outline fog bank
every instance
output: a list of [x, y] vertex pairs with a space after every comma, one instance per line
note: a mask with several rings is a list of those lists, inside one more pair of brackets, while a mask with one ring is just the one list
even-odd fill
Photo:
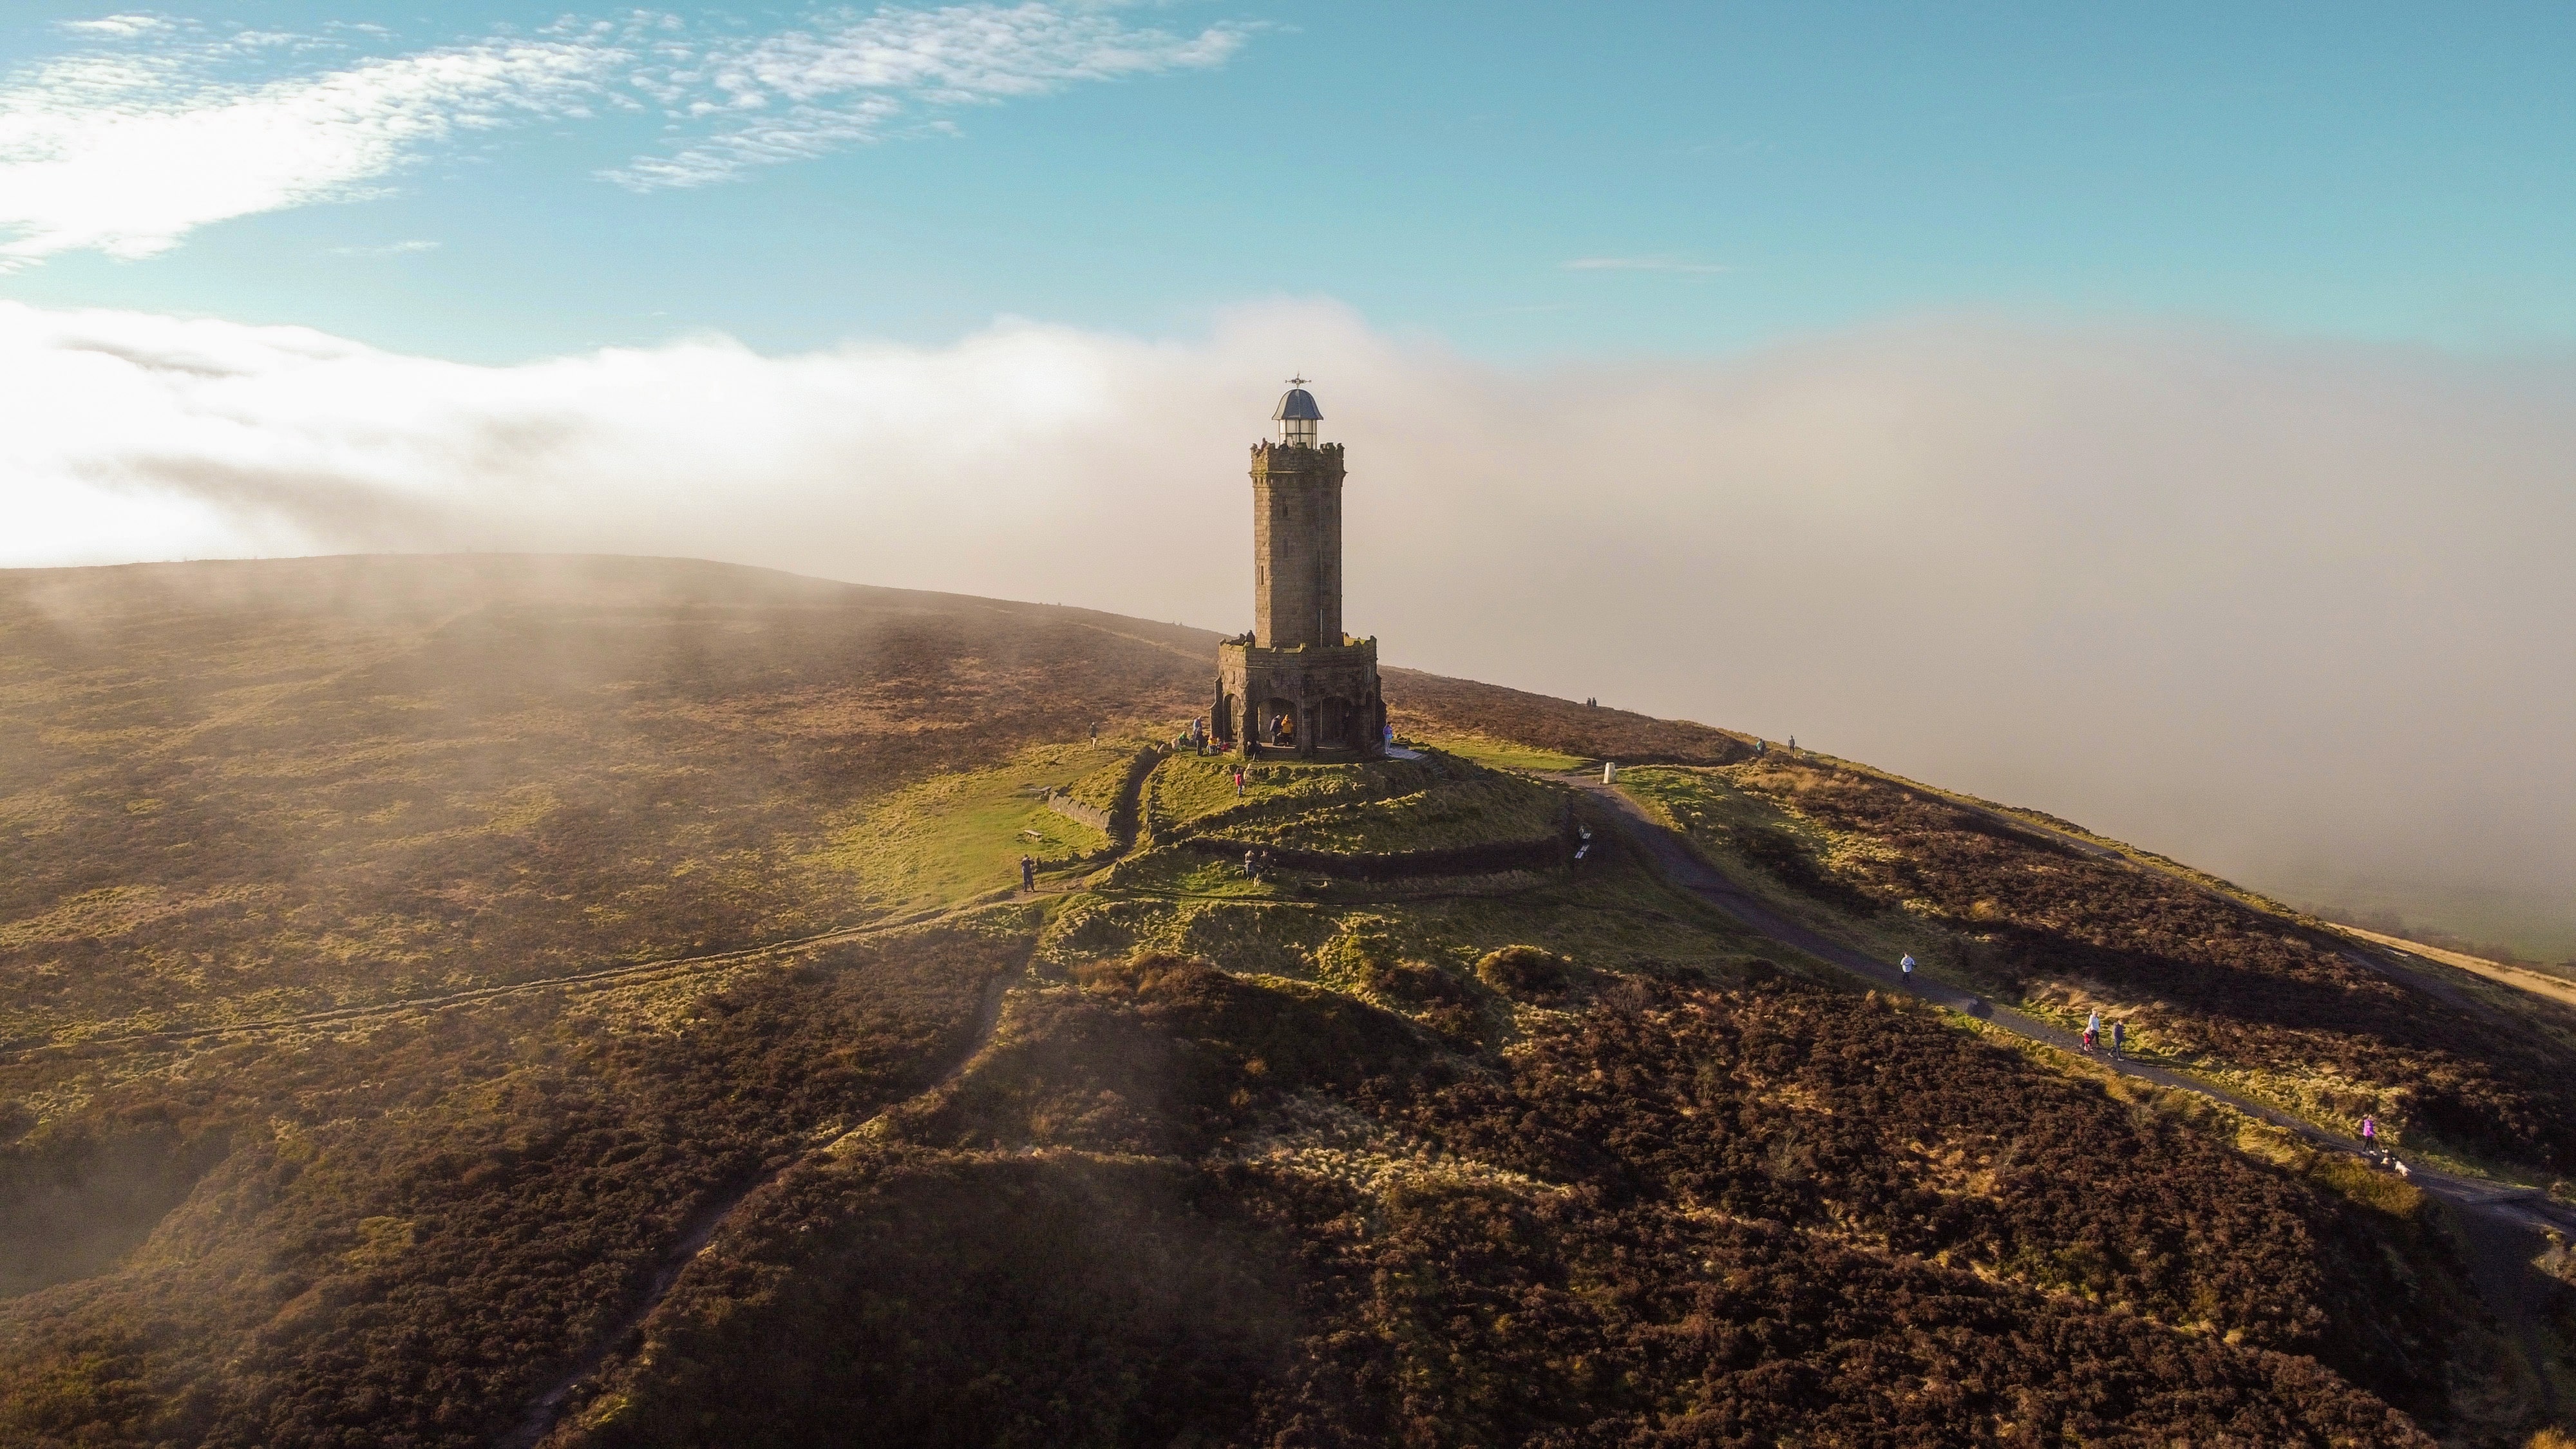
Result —
[[850, 580], [1074, 603], [1228, 630], [1247, 624], [1250, 571], [1244, 458], [1290, 368], [1306, 372], [1351, 460], [1347, 618], [1394, 662], [1755, 730], [2062, 815], [2302, 899], [2394, 904], [2432, 923], [2576, 954], [2576, 361], [2499, 360], [2188, 329], [2016, 326], [1970, 318], [1912, 321], [1724, 360], [1497, 370], [1320, 304], [1281, 302], [1228, 313], [1203, 337], [1158, 341], [1014, 323], [936, 350], [872, 345], [773, 359], [714, 338], [489, 369], [387, 354], [310, 331], [0, 304], [0, 565], [375, 549], [599, 551], [707, 556]]

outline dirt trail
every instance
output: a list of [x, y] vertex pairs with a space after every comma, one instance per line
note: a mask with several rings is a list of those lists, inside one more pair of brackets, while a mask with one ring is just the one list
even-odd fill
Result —
[[[2091, 858], [2172, 880], [2234, 905], [2245, 906], [2241, 899], [2185, 872], [2164, 868], [2120, 850], [2009, 811], [1961, 798], [1941, 794], [1939, 798], [1960, 809], [2073, 850]], [[2531, 1026], [2427, 970], [2417, 970], [2404, 953], [2392, 951], [2380, 956], [2346, 938], [2334, 942], [2338, 955], [2358, 968], [2425, 992], [2459, 1010], [2497, 1026], [2528, 1031]], [[2346, 929], [2344, 935], [2368, 935]]]
[[[930, 1097], [958, 1080], [989, 1045], [999, 1025], [1009, 987], [1027, 974], [1025, 958], [1017, 967], [999, 973], [986, 985], [969, 1042], [957, 1058], [923, 1089], [851, 1128], [838, 1129], [811, 1140], [790, 1159], [701, 1210], [677, 1240], [636, 1304], [569, 1364], [564, 1373], [537, 1397], [512, 1432], [496, 1441], [501, 1449], [532, 1449], [553, 1432], [573, 1391], [623, 1346], [634, 1340], [685, 1272], [742, 1204], [796, 1165], [811, 1161], [840, 1141], [867, 1132], [907, 1106]], [[1081, 878], [1084, 886], [1133, 848], [1132, 836], [1124, 842], [1114, 838], [1100, 868]], [[1120, 798], [1120, 807], [1132, 812], [1146, 772], [1130, 776]], [[917, 925], [989, 907], [985, 899], [900, 925]], [[1009, 900], [1028, 901], [1078, 887], [1055, 882], [1056, 889], [1011, 892]], [[900, 928], [891, 924], [829, 934], [832, 938]]]
[[[1910, 981], [1900, 969], [1792, 920], [1707, 863], [1688, 843], [1635, 800], [1591, 774], [1553, 774], [1604, 806], [1624, 833], [1668, 880], [1731, 916], [1754, 932], [1860, 977], [1887, 991], [1930, 1001], [2031, 1040], [2069, 1051], [2082, 1050], [2079, 1033], [1916, 974]], [[2576, 1212], [2537, 1189], [2417, 1168], [2409, 1180], [2451, 1206], [2465, 1239], [2466, 1265], [2481, 1298], [2509, 1332], [2531, 1371], [2544, 1415], [2557, 1410], [2555, 1388], [2543, 1366], [2549, 1350], [2540, 1323], [2545, 1288], [2531, 1264], [2549, 1233], [2576, 1234]], [[2330, 1150], [2360, 1155], [2359, 1142], [2197, 1078], [2141, 1062], [2095, 1055], [2096, 1066], [2219, 1101]], [[2064, 836], [2092, 853], [2117, 854]]]
[[640, 1299], [573, 1361], [551, 1386], [536, 1398], [513, 1430], [495, 1442], [502, 1449], [532, 1449], [556, 1427], [569, 1397], [584, 1379], [597, 1372], [615, 1352], [635, 1339], [687, 1269], [701, 1255], [727, 1220], [750, 1198], [796, 1166], [809, 1162], [848, 1136], [867, 1131], [903, 1108], [928, 1098], [955, 1082], [987, 1047], [997, 1029], [1008, 989], [1027, 972], [1025, 963], [996, 974], [983, 991], [976, 1020], [965, 1049], [926, 1087], [877, 1113], [854, 1128], [839, 1128], [812, 1139], [792, 1157], [700, 1210], [659, 1265]]
[[[1928, 1000], [2034, 1041], [2076, 1053], [2085, 1045], [2077, 1032], [1921, 976], [1908, 981], [1902, 970], [1791, 919], [1717, 870], [1637, 801], [1589, 772], [1554, 775], [1604, 805], [1625, 834], [1669, 880], [1757, 932], [1889, 991]], [[2537, 1337], [2529, 1315], [2516, 1315], [2532, 1298], [2530, 1261], [2544, 1232], [2576, 1232], [2576, 1211], [2534, 1188], [2418, 1168], [2408, 1180], [2451, 1205], [2470, 1238], [2470, 1268], [2486, 1301], [2513, 1329], [2537, 1368]], [[2093, 1065], [2213, 1099], [2332, 1150], [2360, 1155], [2360, 1142], [2214, 1084], [2144, 1062], [2096, 1056]], [[2084, 841], [2073, 841], [2095, 853], [2116, 853]]]
[[[1929, 1001], [2033, 1040], [2068, 1051], [2081, 1051], [2080, 1035], [2048, 1021], [1918, 975], [1909, 982], [1899, 968], [1824, 935], [1784, 915], [1709, 864], [1635, 800], [1594, 776], [1556, 775], [1607, 807], [1629, 840], [1640, 848], [1668, 880], [1724, 911], [1751, 930], [1860, 977], [1883, 989]], [[2463, 1207], [2484, 1212], [2505, 1211], [2517, 1224], [2576, 1232], [2576, 1211], [2551, 1200], [2539, 1189], [2416, 1168], [2410, 1180]], [[2359, 1154], [2360, 1143], [2204, 1080], [2139, 1061], [2095, 1055], [2097, 1066], [2209, 1097], [2331, 1149]]]

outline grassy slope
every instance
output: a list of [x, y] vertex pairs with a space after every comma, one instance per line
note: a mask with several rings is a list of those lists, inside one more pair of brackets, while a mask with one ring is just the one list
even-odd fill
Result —
[[655, 561], [392, 558], [0, 574], [0, 819], [14, 868], [0, 877], [0, 1040], [51, 1028], [232, 1020], [792, 937], [871, 918], [908, 888], [870, 877], [867, 853], [846, 848], [892, 789], [939, 773], [988, 767], [1094, 719], [1161, 718], [1196, 702], [1204, 635], [1079, 612], [835, 585], [742, 569]]
[[[1274, 829], [1412, 843], [1509, 826], [1552, 793], [1454, 761], [1437, 769], [1267, 771], [1243, 808], [1193, 760], [1156, 771], [1145, 851], [1090, 890], [858, 942], [233, 1037], [71, 1045], [0, 1057], [0, 1237], [22, 1293], [0, 1302], [0, 1443], [479, 1443], [622, 1310], [694, 1215], [775, 1169], [647, 1325], [648, 1353], [605, 1370], [566, 1440], [975, 1443], [1763, 1442], [1796, 1431], [1864, 1441], [2128, 1433], [2285, 1442], [2420, 1443], [2350, 1378], [2427, 1420], [2501, 1433], [2512, 1413], [2461, 1410], [2480, 1350], [2420, 1200], [2237, 1150], [2243, 1128], [2174, 1101], [2122, 1100], [1916, 1012], [1857, 1005], [1762, 960], [1765, 948], [1607, 849], [1579, 877], [1511, 876], [1369, 888], [1287, 875], [1260, 882], [1154, 843], [1176, 828]], [[222, 1020], [770, 939], [970, 898], [1006, 885], [1030, 827], [1069, 855], [1097, 838], [1033, 802], [1032, 783], [1098, 796], [1124, 765], [1075, 743], [1090, 717], [1147, 727], [1196, 705], [1212, 638], [1103, 616], [637, 561], [377, 560], [0, 576], [3, 827], [32, 868], [0, 905], [0, 1005], [17, 1035], [70, 1038], [149, 1020]], [[1403, 672], [1389, 679], [1399, 728], [1527, 768], [1602, 757], [1727, 764], [1748, 747], [1725, 733]], [[1031, 959], [994, 1047], [952, 1087], [843, 1136], [932, 1077], [965, 1037], [979, 987]]]

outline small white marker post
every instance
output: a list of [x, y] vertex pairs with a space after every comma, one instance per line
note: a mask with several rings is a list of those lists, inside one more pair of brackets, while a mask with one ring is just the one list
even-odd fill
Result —
[[1606, 785], [1615, 784], [1617, 766], [1615, 762], [1605, 761], [1603, 766], [1602, 783]]

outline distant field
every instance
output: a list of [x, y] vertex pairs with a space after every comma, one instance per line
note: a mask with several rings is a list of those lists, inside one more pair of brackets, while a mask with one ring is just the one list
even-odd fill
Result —
[[2325, 917], [2413, 939], [2433, 938], [2435, 945], [2489, 955], [2508, 955], [2576, 971], [2576, 898], [2569, 899], [2556, 914], [2533, 909], [2530, 901], [2452, 881], [2419, 879], [2321, 880], [2287, 876], [2266, 886], [2276, 895]]
[[2576, 981], [2560, 970], [2530, 968], [2502, 963], [2405, 939], [2345, 926], [2352, 934], [2398, 950], [2427, 957], [2571, 1007], [2576, 1007]]

